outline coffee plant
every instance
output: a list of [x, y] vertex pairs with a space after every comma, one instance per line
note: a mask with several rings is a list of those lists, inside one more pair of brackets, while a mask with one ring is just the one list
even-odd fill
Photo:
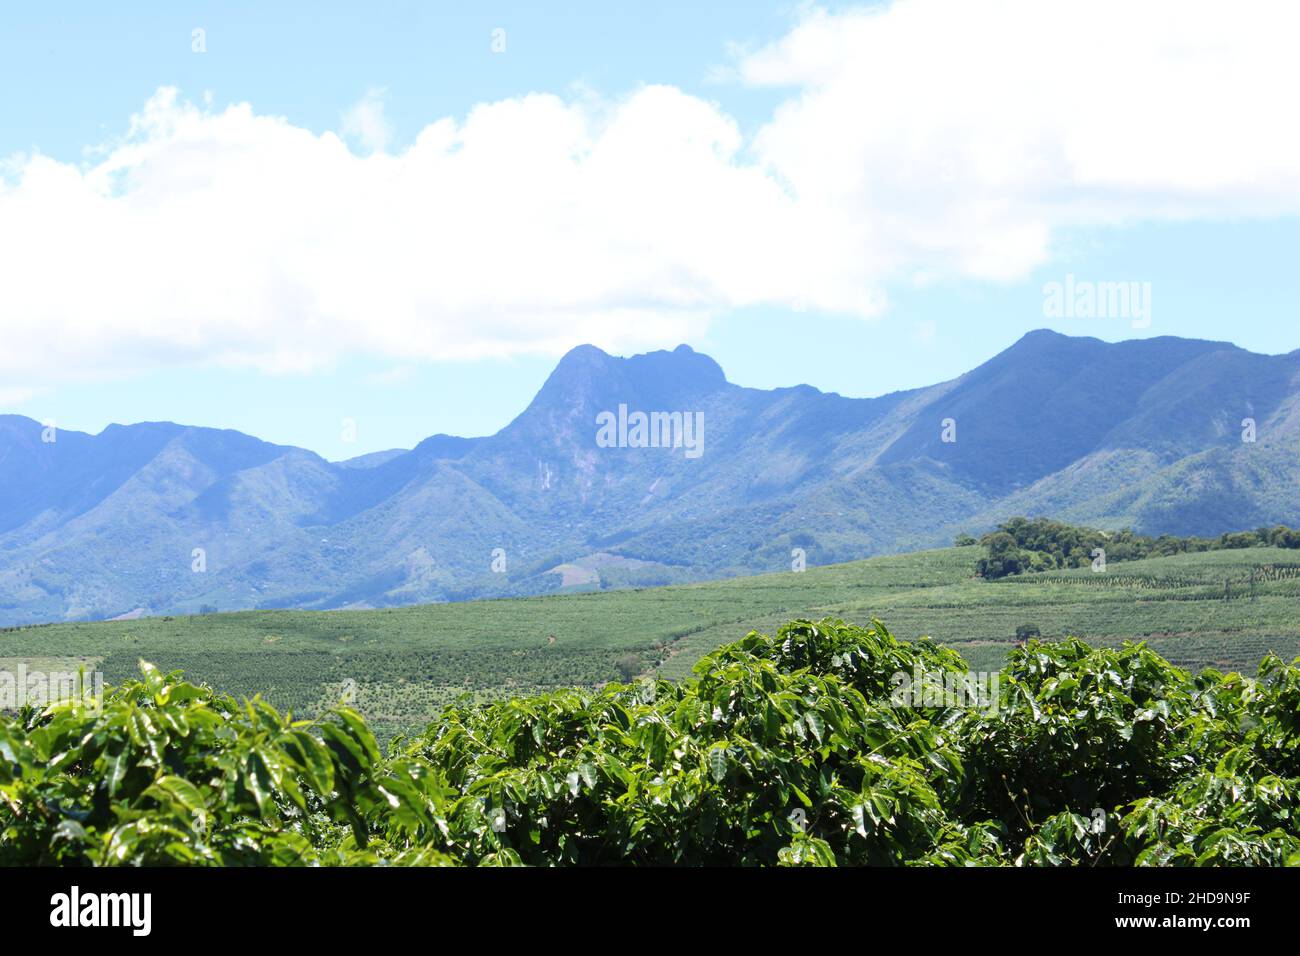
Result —
[[892, 699], [898, 673], [964, 676], [961, 656], [926, 641], [900, 642], [877, 620], [866, 628], [827, 620], [792, 622], [770, 637], [754, 633], [700, 660], [688, 680], [611, 684], [596, 690], [564, 690], [488, 703], [456, 703], [413, 739], [396, 738], [383, 753], [362, 716], [343, 705], [312, 721], [297, 720], [257, 699], [241, 702], [147, 664], [101, 702], [72, 701], [0, 718], [0, 865], [1274, 865], [1300, 862], [1300, 667], [1268, 656], [1254, 678], [1207, 669], [1193, 678], [1141, 644], [1098, 650], [1077, 641], [1025, 641], [999, 676], [995, 706], [914, 706]]

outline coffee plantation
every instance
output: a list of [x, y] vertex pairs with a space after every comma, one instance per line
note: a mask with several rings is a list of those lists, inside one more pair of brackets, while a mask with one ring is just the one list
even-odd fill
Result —
[[1097, 865], [1275, 865], [1300, 863], [1300, 665], [1267, 656], [1253, 677], [1207, 669], [1193, 677], [1141, 644], [1095, 649], [1079, 641], [1025, 641], [999, 675], [997, 707], [900, 706], [890, 698], [898, 673], [966, 673], [962, 657], [927, 640], [900, 642], [877, 620], [864, 628], [831, 619], [793, 621], [770, 637], [753, 632], [701, 659], [690, 677], [450, 705], [424, 731], [381, 748], [361, 715], [342, 705], [313, 721], [297, 720], [257, 698], [242, 702], [142, 662], [139, 678], [118, 684], [101, 703], [77, 699], [0, 718], [0, 865]]

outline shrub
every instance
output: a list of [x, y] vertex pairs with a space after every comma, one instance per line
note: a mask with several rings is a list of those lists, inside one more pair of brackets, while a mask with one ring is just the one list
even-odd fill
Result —
[[0, 719], [0, 864], [223, 864], [288, 865], [459, 864], [988, 865], [1300, 863], [1300, 668], [1268, 657], [1255, 678], [1209, 670], [1194, 678], [1141, 645], [1096, 650], [1074, 639], [1050, 644], [1030, 638], [1002, 671], [996, 708], [918, 707], [890, 700], [900, 673], [965, 674], [961, 657], [928, 641], [899, 642], [878, 621], [864, 628], [829, 620], [792, 622], [770, 637], [754, 633], [702, 659], [688, 681], [555, 692], [483, 705], [454, 705], [414, 740], [396, 740], [384, 757], [361, 716], [344, 707], [315, 722], [296, 721], [257, 700], [241, 703], [143, 664], [141, 679], [116, 687], [100, 709], [80, 700]]

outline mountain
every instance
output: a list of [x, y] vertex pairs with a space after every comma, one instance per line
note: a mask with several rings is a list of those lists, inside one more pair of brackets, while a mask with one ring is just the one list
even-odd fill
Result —
[[[485, 437], [432, 436], [410, 450], [389, 450], [339, 463], [234, 432], [164, 423], [110, 426], [97, 436], [62, 430], [51, 437], [32, 419], [0, 415], [0, 625], [259, 607], [369, 607], [581, 588], [660, 584], [790, 568], [795, 547], [814, 565], [945, 543], [957, 532], [978, 532], [1013, 514], [1049, 514], [1064, 520], [1157, 533], [1210, 535], [1270, 523], [1300, 524], [1300, 353], [1256, 355], [1227, 343], [1163, 337], [1114, 344], [1036, 330], [973, 371], [946, 383], [869, 399], [844, 398], [806, 385], [762, 391], [729, 383], [717, 362], [686, 347], [623, 358], [583, 345], [565, 355], [528, 407], [499, 433]], [[1243, 441], [1244, 419], [1253, 419], [1256, 441]]]

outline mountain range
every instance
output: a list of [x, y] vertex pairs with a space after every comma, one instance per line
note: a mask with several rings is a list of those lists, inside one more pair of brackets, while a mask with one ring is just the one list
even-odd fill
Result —
[[[52, 435], [30, 418], [0, 415], [0, 625], [266, 607], [362, 607], [676, 582], [789, 569], [799, 553], [810, 566], [947, 543], [959, 532], [977, 533], [1014, 514], [1046, 514], [1063, 520], [1154, 533], [1210, 535], [1272, 523], [1300, 525], [1300, 350], [1276, 357], [1252, 353], [1227, 343], [1161, 337], [1114, 343], [1039, 330], [955, 380], [874, 398], [848, 398], [805, 385], [764, 391], [732, 384], [715, 361], [685, 346], [622, 359], [585, 345], [566, 353], [526, 410], [495, 435], [475, 438], [435, 435], [416, 446], [333, 463], [301, 448], [271, 444], [237, 432], [159, 422], [110, 426], [96, 436], [62, 429]], [[674, 429], [684, 421], [701, 423], [697, 455]], [[875, 359], [864, 359], [862, 390], [869, 392]]]

